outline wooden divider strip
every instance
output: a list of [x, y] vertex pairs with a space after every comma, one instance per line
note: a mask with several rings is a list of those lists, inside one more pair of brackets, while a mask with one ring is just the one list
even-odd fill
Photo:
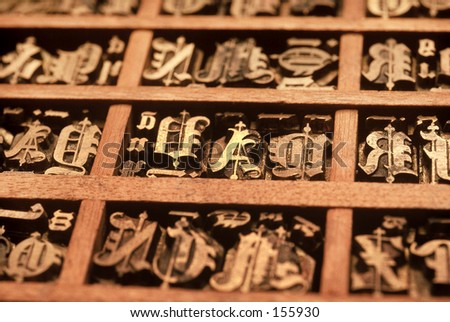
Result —
[[362, 19], [365, 17], [366, 0], [342, 0], [342, 17], [345, 19], [351, 20]]
[[122, 142], [128, 119], [131, 113], [131, 105], [112, 105], [109, 109], [99, 146], [97, 150], [97, 154], [91, 171], [91, 176], [110, 176], [117, 173], [117, 167], [118, 159], [121, 154]]
[[58, 280], [58, 284], [70, 284], [81, 285], [87, 282], [90, 269], [93, 252], [98, 242], [99, 235], [98, 231], [103, 225], [105, 206], [105, 202], [98, 200], [83, 200], [81, 204], [69, 245], [64, 261], [63, 267], [60, 276]]
[[350, 260], [352, 229], [352, 217], [353, 213], [352, 209], [346, 209], [339, 208], [335, 209], [329, 209], [327, 213], [326, 229], [325, 230], [326, 236], [324, 250], [324, 259], [321, 278], [321, 292], [323, 295], [344, 296], [348, 294], [350, 273]]
[[[300, 295], [296, 292], [252, 292], [252, 294], [235, 292], [227, 293], [202, 290], [191, 290], [180, 288], [176, 288], [165, 290], [153, 287], [126, 286], [116, 285], [104, 285], [100, 284], [92, 285], [64, 285], [64, 286], [46, 283], [25, 283], [19, 286], [14, 282], [2, 282], [0, 289], [0, 298], [4, 301], [107, 301], [119, 302], [122, 301], [131, 302], [135, 301], [146, 302], [157, 302], [166, 301], [175, 302], [179, 301], [196, 302], [222, 301], [235, 302], [261, 301], [266, 302], [317, 302], [336, 301], [369, 302], [384, 301], [388, 302], [409, 301], [416, 301], [418, 300], [402, 295], [387, 295], [375, 298], [371, 295], [363, 294], [344, 296], [337, 296], [323, 295], [316, 293], [311, 293]], [[425, 300], [436, 302], [450, 302], [450, 297], [434, 297]]]
[[[335, 295], [344, 296], [348, 294], [349, 290], [353, 210], [349, 208], [328, 209], [324, 252], [324, 259], [321, 278], [321, 293], [325, 295]], [[334, 150], [330, 180], [338, 182], [353, 182], [355, 178], [357, 148], [358, 110], [336, 110], [333, 144]], [[360, 87], [361, 64], [363, 51], [363, 36], [358, 34], [345, 34], [341, 36], [340, 46], [338, 92], [353, 91], [358, 91]], [[343, 0], [343, 18], [351, 19], [364, 18], [364, 0]]]
[[[59, 281], [60, 284], [82, 284], [88, 281], [92, 256], [100, 237], [99, 231], [103, 226], [105, 214], [106, 201], [94, 200], [83, 200], [80, 209], [77, 220], [68, 249], [64, 264]], [[110, 106], [95, 160], [91, 172], [91, 176], [111, 176], [117, 173], [117, 165], [121, 154], [123, 137], [131, 114], [131, 105], [119, 104]], [[123, 67], [118, 80], [117, 87], [135, 87], [139, 85], [142, 73], [144, 68], [153, 34], [149, 31], [138, 31], [133, 32], [130, 37], [124, 59]]]
[[63, 15], [32, 15], [4, 14], [0, 20], [0, 29], [74, 29], [86, 32], [93, 29], [110, 30], [162, 30], [205, 31], [236, 31], [240, 30], [253, 31], [302, 31], [325, 32], [343, 32], [414, 33], [450, 33], [450, 19], [434, 18], [420, 18], [420, 24], [417, 18], [399, 18], [389, 19], [388, 23], [383, 19], [377, 17], [361, 19], [348, 19], [344, 17], [299, 17], [295, 16], [271, 17], [252, 17], [240, 19], [238, 23], [235, 17], [224, 16], [219, 19], [214, 16], [186, 16], [178, 17], [167, 15], [160, 15], [152, 18], [147, 12], [134, 16], [126, 17], [93, 15], [80, 17]]
[[[95, 101], [121, 103], [146, 102], [181, 102], [221, 103], [243, 104], [245, 109], [261, 108], [261, 104], [270, 105], [287, 106], [300, 109], [310, 108], [349, 109], [347, 108], [363, 110], [374, 108], [388, 108], [393, 111], [409, 109], [415, 109], [419, 113], [425, 109], [450, 108], [450, 90], [433, 92], [378, 91], [368, 90], [363, 91], [349, 90], [330, 91], [310, 90], [299, 91], [293, 90], [262, 89], [252, 88], [195, 88], [173, 87], [143, 86], [135, 87], [101, 86], [35, 85], [19, 85], [15, 86], [0, 84], [0, 100], [24, 100], [31, 99], [35, 100], [82, 101]], [[346, 80], [342, 80], [339, 84], [345, 84]]]
[[188, 178], [148, 178], [109, 176], [87, 176], [83, 177], [35, 175], [31, 174], [15, 175], [3, 174], [0, 189], [0, 198], [25, 199], [62, 199], [73, 200], [94, 199], [112, 201], [179, 203], [242, 205], [309, 207], [362, 208], [423, 209], [450, 210], [450, 185], [368, 183], [370, 182], [334, 182], [314, 181], [308, 182], [284, 180], [275, 180], [271, 181], [259, 180], [237, 181], [224, 179]]
[[151, 18], [157, 17], [159, 13], [161, 8], [162, 2], [162, 0], [141, 0], [140, 6], [137, 15], [138, 17]]
[[125, 55], [123, 65], [117, 85], [119, 87], [136, 87], [140, 85], [143, 70], [144, 70], [153, 36], [153, 32], [142, 30], [135, 30], [130, 36]]

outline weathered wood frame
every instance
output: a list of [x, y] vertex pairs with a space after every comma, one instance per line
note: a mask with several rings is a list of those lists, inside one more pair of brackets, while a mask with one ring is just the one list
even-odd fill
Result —
[[[85, 100], [110, 103], [99, 151], [108, 143], [116, 143], [119, 147], [128, 126], [133, 104], [137, 102], [194, 102], [209, 103], [213, 110], [215, 103], [231, 102], [269, 105], [302, 109], [310, 105], [335, 111], [334, 144], [346, 143], [340, 155], [347, 167], [341, 167], [333, 160], [330, 182], [255, 181], [235, 182], [230, 180], [208, 179], [155, 179], [114, 177], [116, 169], [102, 167], [103, 162], [116, 162], [98, 152], [90, 175], [83, 177], [68, 177], [21, 174], [1, 174], [0, 179], [0, 198], [81, 200], [81, 207], [60, 277], [56, 283], [26, 283], [0, 282], [0, 300], [9, 301], [225, 301], [367, 301], [380, 300], [370, 296], [349, 294], [350, 260], [353, 208], [373, 208], [450, 210], [450, 185], [387, 184], [355, 182], [358, 117], [359, 111], [375, 107], [404, 112], [409, 109], [450, 108], [450, 92], [380, 92], [360, 90], [361, 61], [354, 57], [362, 57], [364, 36], [370, 33], [450, 33], [450, 19], [425, 19], [403, 18], [387, 20], [365, 17], [365, 0], [343, 0], [342, 15], [338, 17], [258, 17], [241, 19], [238, 24], [233, 17], [172, 17], [159, 15], [160, 0], [141, 0], [142, 4], [137, 16], [125, 17], [91, 16], [87, 17], [53, 16], [31, 16], [3, 15], [0, 20], [0, 28], [83, 29], [129, 30], [131, 34], [117, 86], [97, 87], [92, 86], [30, 85], [0, 85], [0, 102], [12, 103], [19, 100], [78, 102]], [[106, 202], [117, 200], [190, 203], [208, 204], [327, 207], [326, 233], [320, 292], [300, 296], [294, 292], [233, 294], [175, 289], [163, 290], [156, 288], [91, 285], [87, 283], [90, 272], [92, 253], [98, 247], [105, 216]], [[209, 88], [201, 89], [148, 87], [140, 86], [142, 72], [146, 64], [154, 30], [268, 30], [337, 32], [341, 33], [338, 87], [336, 91], [280, 91], [272, 89]], [[385, 296], [381, 300], [413, 300], [406, 296]], [[250, 196], [242, 193], [245, 188], [253, 191]], [[449, 301], [449, 297], [432, 299]]]

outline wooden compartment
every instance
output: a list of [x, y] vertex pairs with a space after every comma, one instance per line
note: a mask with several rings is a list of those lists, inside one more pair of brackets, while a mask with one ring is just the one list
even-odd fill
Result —
[[[409, 301], [413, 299], [405, 295], [386, 295], [380, 298], [350, 293], [350, 254], [354, 216], [369, 216], [369, 209], [410, 209], [450, 211], [450, 185], [394, 184], [355, 181], [358, 147], [358, 127], [362, 117], [375, 109], [384, 113], [407, 114], [438, 110], [445, 115], [450, 107], [450, 91], [430, 92], [376, 91], [360, 90], [364, 38], [380, 34], [384, 40], [391, 34], [413, 36], [418, 33], [445, 40], [450, 30], [450, 19], [400, 18], [386, 20], [366, 17], [365, 0], [342, 0], [341, 14], [336, 17], [258, 17], [244, 18], [238, 21], [232, 17], [196, 16], [174, 17], [160, 14], [160, 0], [142, 0], [137, 16], [121, 17], [97, 16], [74, 17], [61, 15], [1, 15], [0, 24], [2, 32], [9, 33], [19, 29], [35, 29], [41, 32], [62, 32], [88, 33], [92, 31], [130, 33], [121, 72], [116, 86], [12, 85], [0, 83], [0, 102], [9, 105], [36, 103], [36, 107], [59, 104], [81, 106], [86, 102], [107, 115], [99, 148], [99, 153], [113, 144], [118, 153], [134, 106], [173, 106], [182, 109], [184, 104], [206, 106], [211, 112], [226, 106], [266, 106], [271, 109], [304, 111], [310, 108], [327, 111], [334, 116], [334, 144], [346, 143], [339, 153], [346, 166], [342, 166], [334, 159], [331, 166], [329, 181], [308, 182], [294, 181], [238, 181], [217, 179], [137, 178], [123, 178], [116, 176], [116, 167], [103, 167], [104, 163], [117, 163], [117, 154], [97, 153], [90, 175], [81, 177], [50, 176], [19, 173], [4, 173], [0, 175], [0, 198], [15, 202], [21, 199], [40, 200], [82, 200], [66, 258], [59, 279], [54, 283], [28, 283], [0, 282], [0, 300], [7, 301], [279, 301]], [[163, 203], [181, 203], [249, 207], [309, 207], [326, 209], [324, 249], [319, 292], [299, 296], [293, 293], [271, 292], [222, 294], [215, 292], [179, 289], [162, 290], [155, 287], [149, 287], [89, 284], [92, 254], [99, 246], [108, 203], [113, 201]], [[237, 30], [249, 35], [254, 31], [263, 34], [264, 30], [275, 34], [279, 31], [306, 35], [310, 32], [339, 35], [339, 69], [337, 90], [331, 91], [296, 91], [254, 88], [198, 88], [141, 86], [142, 72], [147, 64], [153, 35], [170, 31], [179, 34], [202, 31], [232, 33]], [[430, 299], [448, 301], [449, 297], [435, 297]]]

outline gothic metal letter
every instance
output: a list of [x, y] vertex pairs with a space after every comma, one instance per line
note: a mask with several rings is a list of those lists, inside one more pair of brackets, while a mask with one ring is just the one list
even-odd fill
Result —
[[367, 71], [363, 71], [363, 76], [368, 80], [377, 84], [385, 84], [389, 91], [393, 89], [397, 82], [402, 82], [410, 85], [416, 83], [412, 75], [412, 61], [410, 49], [404, 44], [398, 44], [395, 39], [389, 38], [385, 44], [377, 43], [371, 46], [369, 50], [369, 54], [372, 59]]
[[[358, 165], [366, 174], [371, 175], [375, 173], [381, 166], [387, 171], [385, 175], [386, 181], [390, 183], [394, 182], [396, 174], [405, 174], [417, 176], [417, 172], [413, 160], [414, 154], [410, 146], [411, 139], [407, 135], [402, 132], [397, 132], [390, 122], [384, 129], [384, 131], [374, 131], [369, 134], [366, 139], [366, 145], [372, 149], [365, 160], [365, 165], [360, 161]], [[383, 156], [387, 156], [387, 161], [383, 165], [381, 159]], [[360, 160], [364, 155], [364, 153], [360, 154]]]
[[193, 80], [191, 74], [192, 70], [198, 64], [197, 60], [201, 58], [200, 52], [195, 49], [195, 45], [192, 43], [186, 43], [186, 39], [183, 37], [178, 37], [175, 44], [162, 38], [157, 38], [152, 42], [153, 57], [150, 64], [150, 67], [145, 70], [143, 74], [144, 79], [155, 82], [162, 82], [165, 86], [190, 84]]
[[258, 165], [253, 163], [251, 159], [247, 156], [250, 149], [261, 143], [261, 136], [255, 131], [250, 131], [246, 129], [246, 125], [241, 121], [232, 128], [228, 130], [232, 132], [232, 137], [227, 143], [224, 149], [218, 157], [216, 155], [209, 160], [209, 166], [212, 172], [216, 173], [224, 169], [231, 163], [233, 169], [229, 175], [226, 175], [231, 179], [237, 179], [242, 178], [247, 175], [250, 178], [255, 179], [261, 177], [262, 171]]
[[70, 125], [64, 128], [61, 132], [53, 156], [54, 160], [60, 164], [60, 166], [50, 168], [46, 170], [45, 174], [60, 174], [83, 175], [87, 172], [85, 166], [91, 157], [96, 155], [101, 133], [100, 129], [95, 125], [93, 125], [86, 117], [83, 121], [79, 122], [75, 125]]
[[150, 222], [147, 220], [148, 216], [146, 212], [141, 213], [138, 220], [131, 218], [120, 212], [116, 212], [111, 215], [110, 220], [111, 225], [116, 229], [109, 232], [108, 236], [101, 251], [94, 255], [94, 263], [99, 266], [104, 267], [114, 267], [120, 277], [128, 273], [134, 273], [145, 270], [151, 271], [151, 256], [160, 234], [160, 228], [156, 222]]

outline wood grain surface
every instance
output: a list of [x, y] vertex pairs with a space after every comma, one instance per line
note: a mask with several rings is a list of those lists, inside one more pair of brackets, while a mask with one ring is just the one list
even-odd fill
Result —
[[81, 204], [76, 220], [76, 224], [73, 231], [60, 276], [57, 282], [63, 288], [65, 284], [83, 285], [88, 282], [93, 251], [100, 241], [98, 232], [104, 224], [105, 201], [97, 200], [84, 200]]
[[149, 52], [153, 36], [153, 32], [149, 31], [137, 30], [132, 33], [129, 40], [120, 74], [117, 85], [121, 87], [137, 87], [140, 83], [145, 65]]
[[326, 234], [324, 242], [324, 259], [321, 278], [321, 294], [325, 295], [342, 296], [348, 295], [350, 283], [350, 262], [351, 252], [352, 230], [352, 225], [353, 213], [352, 209], [335, 208], [328, 210], [327, 215], [326, 228], [325, 230]]
[[107, 115], [105, 125], [102, 132], [102, 136], [100, 142], [91, 172], [92, 175], [112, 175], [118, 172], [117, 166], [118, 158], [122, 150], [122, 142], [127, 124], [131, 111], [131, 106], [122, 104], [123, 105], [114, 105], [110, 107]]
[[[202, 301], [206, 302], [217, 301], [234, 301], [238, 302], [245, 301], [279, 302], [299, 302], [348, 301], [354, 302], [399, 301], [418, 301], [404, 296], [394, 295], [388, 295], [381, 297], [375, 298], [369, 295], [329, 296], [313, 293], [301, 295], [290, 292], [258, 292], [243, 294], [245, 293], [223, 293], [208, 291], [177, 289], [162, 290], [154, 287], [136, 287], [130, 286], [124, 287], [111, 285], [107, 286], [101, 285], [61, 285], [55, 284], [33, 283], [22, 284], [19, 289], [17, 283], [9, 282], [2, 282], [2, 286], [0, 289], [0, 298], [6, 301], [48, 301], [127, 301], [132, 302], [136, 301], [149, 302], [167, 302], [186, 301], [191, 302]], [[450, 301], [450, 297], [438, 297], [431, 299], [420, 299], [430, 301], [445, 302]]]
[[[331, 208], [327, 211], [325, 232], [323, 265], [321, 275], [321, 294], [326, 295], [344, 296], [349, 294], [349, 285], [352, 231], [353, 215], [353, 209], [349, 208]], [[335, 124], [333, 138], [334, 151], [330, 178], [331, 182], [345, 182], [352, 183], [355, 177], [358, 141], [357, 133], [358, 125], [358, 109], [338, 109], [335, 114]], [[359, 91], [362, 59], [354, 59], [363, 56], [363, 34], [348, 33], [341, 36], [340, 43], [338, 91], [341, 94], [348, 91]], [[344, 0], [342, 16], [350, 20], [363, 18], [365, 7], [363, 1]], [[340, 144], [343, 149], [337, 149]]]
[[[433, 92], [369, 91], [349, 91], [291, 90], [236, 88], [192, 88], [145, 86], [135, 87], [99, 86], [36, 85], [10, 85], [0, 84], [0, 100], [31, 99], [63, 101], [67, 100], [82, 101], [88, 100], [121, 103], [146, 102], [181, 102], [220, 103], [244, 104], [243, 109], [252, 108], [260, 108], [262, 104], [266, 105], [270, 104], [304, 107], [332, 108], [334, 109], [351, 107], [357, 109], [384, 108], [389, 107], [389, 111], [398, 110], [403, 110], [407, 108], [420, 109], [436, 108], [437, 107], [446, 108], [450, 107], [450, 91]], [[210, 108], [215, 108], [211, 104]]]
[[435, 19], [421, 18], [419, 23], [413, 18], [401, 18], [389, 19], [389, 23], [380, 18], [348, 19], [344, 17], [249, 17], [242, 19], [226, 16], [219, 19], [214, 16], [185, 16], [181, 17], [161, 16], [151, 18], [141, 15], [128, 17], [108, 16], [83, 16], [82, 18], [63, 15], [53, 15], [49, 16], [39, 15], [27, 16], [12, 14], [4, 14], [0, 20], [0, 29], [75, 29], [85, 32], [92, 29], [113, 30], [117, 29], [128, 30], [140, 29], [145, 30], [180, 30], [193, 31], [197, 30], [212, 31], [230, 30], [231, 31], [240, 30], [257, 31], [261, 30], [288, 31], [311, 31], [334, 32], [381, 32], [385, 33], [394, 32], [412, 33], [416, 32], [427, 33], [439, 33], [450, 32], [450, 19]]
[[156, 178], [131, 178], [100, 176], [87, 176], [83, 177], [67, 176], [54, 176], [23, 174], [2, 174], [0, 189], [0, 198], [53, 199], [61, 199], [76, 200], [91, 199], [113, 201], [138, 201], [172, 203], [186, 203], [235, 205], [263, 205], [307, 207], [370, 208], [421, 209], [435, 209], [450, 210], [450, 186], [445, 184], [438, 185], [370, 183], [364, 182], [335, 182], [269, 181], [260, 180], [238, 181], [224, 179]]

